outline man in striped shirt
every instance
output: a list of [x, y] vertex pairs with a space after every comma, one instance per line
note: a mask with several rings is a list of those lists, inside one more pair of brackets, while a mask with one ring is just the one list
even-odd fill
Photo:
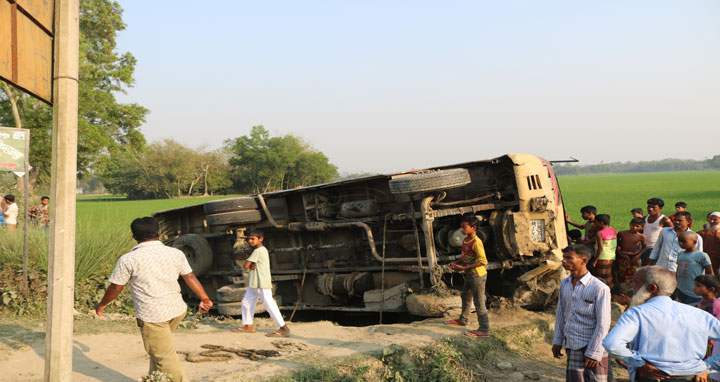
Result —
[[562, 348], [564, 344], [567, 354], [566, 382], [604, 381], [608, 380], [609, 368], [607, 355], [601, 343], [609, 331], [611, 311], [610, 307], [611, 297], [608, 286], [588, 272], [587, 265], [592, 256], [592, 251], [584, 245], [571, 245], [563, 250], [563, 267], [570, 272], [570, 276], [561, 280], [552, 351], [555, 358], [563, 357]]

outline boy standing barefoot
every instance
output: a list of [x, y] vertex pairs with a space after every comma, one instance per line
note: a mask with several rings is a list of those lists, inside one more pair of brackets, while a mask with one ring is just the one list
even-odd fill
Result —
[[635, 272], [641, 265], [641, 256], [646, 247], [646, 238], [642, 233], [643, 227], [645, 223], [644, 219], [640, 218], [633, 218], [630, 222], [630, 230], [618, 232], [618, 241], [617, 256], [616, 260], [617, 264], [617, 272], [615, 278], [615, 283], [631, 283], [634, 277]]
[[259, 298], [272, 319], [280, 328], [275, 332], [266, 335], [270, 337], [284, 337], [290, 335], [290, 330], [285, 323], [277, 305], [272, 296], [272, 286], [269, 255], [268, 251], [263, 245], [264, 236], [262, 232], [257, 230], [252, 230], [246, 233], [246, 239], [248, 243], [254, 250], [243, 265], [243, 269], [249, 269], [248, 276], [248, 288], [242, 301], [242, 319], [243, 327], [234, 329], [235, 332], [255, 332], [253, 321], [256, 305]]
[[487, 271], [485, 266], [488, 262], [485, 253], [482, 241], [476, 235], [479, 221], [473, 216], [463, 219], [460, 225], [460, 230], [465, 236], [461, 251], [461, 258], [459, 262], [453, 262], [448, 265], [452, 270], [465, 272], [465, 281], [462, 293], [462, 312], [459, 319], [446, 322], [446, 324], [464, 326], [468, 324], [472, 303], [475, 305], [479, 326], [477, 330], [467, 331], [465, 335], [475, 338], [489, 336], [489, 318], [487, 309], [485, 305], [485, 288], [487, 277]]
[[593, 260], [592, 269], [593, 275], [609, 286], [612, 286], [613, 282], [612, 266], [615, 259], [617, 246], [617, 233], [615, 229], [610, 226], [610, 216], [606, 214], [600, 214], [595, 217], [594, 227], [596, 231], [596, 237], [597, 249], [595, 258]]
[[646, 237], [646, 242], [647, 246], [645, 251], [642, 255], [643, 266], [649, 264], [649, 257], [657, 241], [661, 231], [665, 227], [673, 227], [673, 222], [660, 212], [664, 206], [664, 201], [659, 198], [651, 198], [647, 200], [647, 210], [648, 214], [645, 218], [645, 223], [643, 232]]
[[678, 301], [685, 304], [696, 306], [700, 303], [702, 297], [695, 294], [694, 291], [695, 284], [694, 280], [703, 273], [713, 275], [710, 259], [707, 254], [697, 249], [697, 233], [690, 231], [686, 231], [678, 234], [678, 245], [684, 250], [678, 254], [677, 261], [677, 292]]

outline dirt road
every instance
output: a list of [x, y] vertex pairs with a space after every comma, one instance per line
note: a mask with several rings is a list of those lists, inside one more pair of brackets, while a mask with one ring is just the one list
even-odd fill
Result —
[[[303, 349], [281, 350], [281, 356], [254, 361], [237, 357], [226, 361], [217, 362], [183, 363], [188, 375], [192, 381], [235, 381], [252, 380], [287, 374], [295, 370], [322, 363], [322, 360], [377, 352], [391, 345], [408, 347], [425, 345], [449, 336], [460, 335], [464, 330], [443, 325], [444, 319], [437, 318], [405, 324], [378, 325], [362, 327], [339, 326], [329, 321], [291, 324], [292, 336], [287, 339]], [[126, 333], [83, 334], [74, 336], [73, 381], [132, 382], [147, 373], [148, 358], [143, 349], [140, 336], [130, 330]], [[513, 364], [513, 370], [522, 372], [532, 369], [541, 380], [563, 380], [564, 365], [550, 356], [550, 346], [542, 335], [529, 333], [528, 323], [543, 321], [550, 324], [553, 318], [551, 314], [531, 312], [521, 309], [510, 308], [490, 313], [493, 332], [502, 332], [509, 347], [516, 351], [510, 356], [504, 353], [502, 360], [510, 360]], [[273, 329], [271, 320], [257, 319], [258, 332], [252, 334], [228, 332], [236, 323], [222, 323], [206, 324], [199, 328], [179, 330], [175, 335], [178, 351], [197, 352], [204, 350], [199, 346], [206, 344], [248, 349], [278, 349], [271, 342], [278, 339], [264, 336]], [[42, 381], [44, 349], [41, 328], [35, 331], [19, 328], [28, 332], [0, 340], [0, 357], [4, 378], [14, 381]], [[506, 371], [498, 371], [498, 377], [502, 376]]]

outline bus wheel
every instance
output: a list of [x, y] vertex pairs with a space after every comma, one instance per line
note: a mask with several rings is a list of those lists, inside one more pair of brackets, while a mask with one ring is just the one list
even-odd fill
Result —
[[174, 240], [172, 246], [183, 251], [193, 271], [196, 276], [201, 276], [205, 274], [211, 269], [213, 261], [213, 255], [211, 246], [203, 236], [196, 234], [185, 234]]
[[421, 192], [449, 189], [461, 187], [470, 183], [470, 177], [467, 169], [461, 168], [422, 172], [390, 179], [389, 184], [390, 191], [394, 194], [414, 193]]

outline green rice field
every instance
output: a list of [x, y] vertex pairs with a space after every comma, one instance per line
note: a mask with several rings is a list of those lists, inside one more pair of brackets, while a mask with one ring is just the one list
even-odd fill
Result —
[[103, 225], [107, 224], [114, 225], [126, 226], [129, 234], [129, 225], [132, 220], [139, 217], [150, 216], [153, 212], [168, 209], [204, 203], [208, 201], [230, 197], [231, 196], [224, 196], [183, 198], [148, 200], [127, 200], [118, 196], [89, 196], [78, 196], [77, 201], [77, 220], [79, 224], [99, 225]]
[[[720, 171], [694, 171], [690, 172], [676, 172], [567, 176], [560, 177], [559, 181], [567, 211], [575, 222], [581, 222], [579, 210], [582, 206], [590, 204], [597, 207], [599, 213], [608, 213], [611, 217], [611, 224], [616, 228], [625, 229], [631, 217], [630, 210], [637, 207], [645, 210], [646, 200], [652, 197], [662, 198], [666, 204], [663, 213], [668, 216], [674, 212], [674, 202], [681, 201], [688, 203], [688, 209], [696, 220], [704, 221], [709, 212], [720, 210]], [[77, 219], [79, 224], [87, 224], [91, 226], [115, 225], [128, 227], [132, 219], [149, 215], [155, 211], [203, 203], [207, 201], [230, 197], [224, 196], [151, 200], [128, 200], [115, 196], [79, 196], [77, 204]]]
[[611, 225], [618, 230], [627, 229], [631, 218], [630, 209], [641, 208], [645, 211], [647, 198], [658, 197], [666, 201], [662, 213], [668, 216], [675, 212], [674, 204], [679, 201], [686, 202], [694, 220], [693, 229], [699, 229], [705, 221], [706, 215], [711, 212], [720, 210], [720, 171], [690, 171], [688, 172], [676, 172], [567, 176], [560, 177], [559, 181], [567, 211], [574, 222], [582, 222], [580, 208], [586, 205], [595, 205], [600, 213], [608, 213], [611, 217]]

